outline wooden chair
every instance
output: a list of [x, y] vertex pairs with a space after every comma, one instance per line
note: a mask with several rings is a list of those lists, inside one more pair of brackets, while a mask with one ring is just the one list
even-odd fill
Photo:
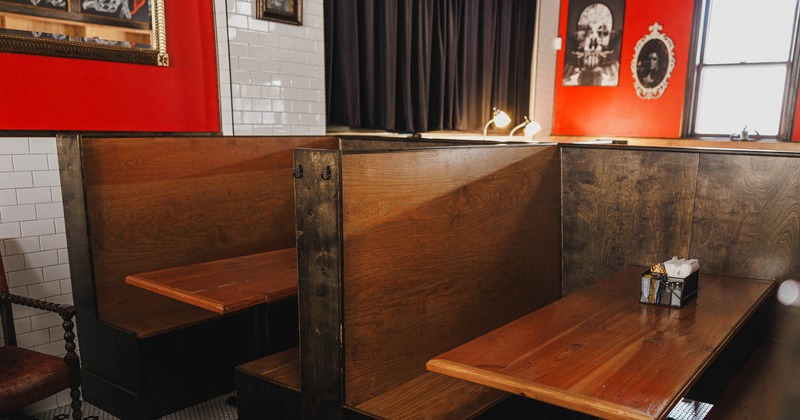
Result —
[[[74, 306], [58, 304], [11, 294], [10, 295], [3, 265], [0, 258], [0, 319], [2, 323], [5, 345], [0, 347], [0, 415], [6, 415], [17, 411], [33, 403], [67, 388], [71, 389], [70, 393], [72, 400], [71, 406], [73, 420], [82, 419], [80, 392], [80, 362], [75, 350], [75, 335], [73, 331], [74, 325], [72, 319], [76, 313]], [[66, 355], [62, 358], [18, 347], [11, 304], [26, 306], [59, 314], [63, 320]]]

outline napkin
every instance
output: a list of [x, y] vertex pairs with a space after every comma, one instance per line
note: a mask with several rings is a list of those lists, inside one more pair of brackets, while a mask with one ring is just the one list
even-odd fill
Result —
[[699, 263], [697, 259], [679, 259], [675, 256], [671, 259], [663, 263], [669, 277], [680, 278], [684, 278], [688, 276], [699, 269]]

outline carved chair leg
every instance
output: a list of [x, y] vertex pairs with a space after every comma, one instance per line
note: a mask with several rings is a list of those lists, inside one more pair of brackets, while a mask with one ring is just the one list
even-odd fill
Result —
[[75, 342], [75, 335], [73, 331], [74, 324], [71, 318], [75, 315], [74, 310], [62, 314], [64, 333], [66, 355], [64, 359], [69, 368], [70, 376], [70, 389], [72, 416], [73, 420], [82, 420], [83, 416], [81, 408], [82, 404], [80, 399], [81, 395], [80, 387], [81, 383], [80, 370], [80, 362], [79, 357], [75, 351], [76, 347]]

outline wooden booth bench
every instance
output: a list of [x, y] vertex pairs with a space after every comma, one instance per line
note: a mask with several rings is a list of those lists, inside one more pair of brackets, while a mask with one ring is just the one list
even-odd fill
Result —
[[238, 367], [239, 399], [247, 398], [242, 389], [262, 394], [257, 407], [240, 408], [240, 418], [308, 418], [471, 418], [486, 412], [507, 396], [503, 392], [425, 371], [425, 362], [431, 357], [557, 299], [560, 295], [560, 236], [559, 159], [557, 146], [505, 145], [396, 150], [338, 151], [299, 149], [295, 151], [295, 166], [304, 165], [306, 176], [295, 181], [299, 285], [300, 347]]
[[[123, 419], [152, 419], [232, 390], [234, 366], [255, 359], [266, 331], [255, 311], [240, 310], [225, 315], [124, 283], [127, 275], [279, 250], [295, 254], [294, 192], [292, 173], [292, 150], [297, 147], [338, 149], [338, 139], [331, 137], [186, 137], [106, 138], [62, 136], [57, 139], [74, 300], [79, 312], [77, 320], [83, 370], [83, 391], [86, 400]], [[297, 343], [297, 311], [293, 288], [267, 310], [271, 352]]]

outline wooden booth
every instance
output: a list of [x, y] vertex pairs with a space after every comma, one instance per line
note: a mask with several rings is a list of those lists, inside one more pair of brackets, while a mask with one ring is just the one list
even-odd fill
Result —
[[[295, 147], [338, 148], [338, 139], [325, 137], [245, 138], [181, 137], [144, 138], [98, 138], [67, 136], [57, 139], [74, 300], [78, 311], [77, 323], [83, 370], [83, 392], [86, 400], [123, 419], [152, 419], [233, 390], [233, 367], [264, 354], [265, 330], [259, 311], [243, 310], [226, 316], [127, 284], [124, 279], [131, 274], [295, 247], [294, 194], [292, 179], [292, 154]], [[289, 297], [268, 307], [272, 351], [297, 343], [296, 298]]]
[[[726, 143], [632, 139], [625, 144], [576, 143], [574, 139], [558, 139], [558, 144], [483, 144], [448, 141], [338, 139], [333, 137], [133, 138], [67, 137], [58, 139], [71, 268], [87, 400], [122, 418], [154, 418], [232, 389], [234, 366], [240, 418], [468, 418], [506, 413], [510, 393], [425, 370], [428, 361], [631, 266], [646, 267], [675, 255], [701, 260], [700, 300], [703, 292], [703, 276], [715, 276], [715, 287], [725, 287], [725, 278], [784, 279], [800, 276], [800, 183], [800, 151], [789, 147], [723, 147]], [[746, 313], [685, 386], [691, 398], [716, 402], [734, 375], [766, 337], [775, 338], [773, 306], [770, 299], [754, 313]], [[232, 268], [247, 271], [240, 258], [274, 252], [290, 257], [278, 270], [285, 274], [296, 258], [297, 299], [282, 286], [279, 300], [262, 299], [240, 306], [228, 291], [211, 293], [186, 282], [226, 259]], [[200, 283], [213, 281], [203, 274]]]

